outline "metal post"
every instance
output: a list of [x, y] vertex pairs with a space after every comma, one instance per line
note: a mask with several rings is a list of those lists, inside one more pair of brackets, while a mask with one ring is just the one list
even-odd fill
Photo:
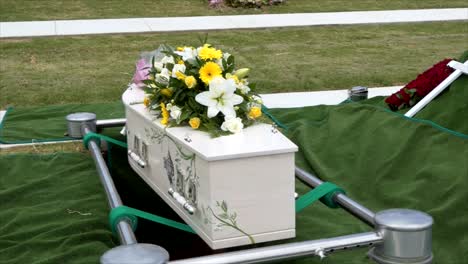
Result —
[[[358, 203], [353, 200], [344, 194], [339, 193], [333, 197], [334, 201], [349, 212], [357, 217], [371, 226], [374, 226], [374, 219], [375, 213]], [[320, 179], [309, 173], [297, 167], [295, 169], [295, 173], [298, 178], [307, 184], [314, 188], [323, 183]]]
[[332, 238], [299, 242], [279, 245], [259, 248], [219, 254], [208, 256], [174, 261], [170, 261], [169, 264], [221, 264], [260, 263], [283, 260], [314, 255], [324, 257], [325, 252], [356, 247], [374, 245], [382, 242], [382, 238], [378, 233], [372, 232], [368, 232], [366, 233], [356, 234]]
[[[90, 140], [88, 144], [88, 148], [95, 162], [97, 170], [106, 193], [108, 202], [111, 209], [115, 208], [123, 204], [117, 191], [108, 169], [106, 163], [101, 154], [101, 151], [98, 145], [94, 140]], [[118, 222], [117, 229], [122, 246], [123, 245], [135, 244], [137, 242], [130, 223], [128, 219], [124, 219]], [[84, 136], [91, 131], [87, 127], [86, 126], [84, 129]]]
[[[109, 250], [102, 255], [100, 261], [103, 264], [132, 263], [166, 264], [169, 259], [169, 254], [165, 249], [156, 245], [148, 244], [141, 244], [137, 242], [129, 220], [123, 217], [117, 224], [116, 228], [122, 245]], [[123, 205], [101, 152], [98, 142], [92, 138], [88, 143], [88, 148], [95, 162], [98, 173], [102, 184], [105, 190], [109, 204], [111, 209]], [[75, 113], [67, 116], [68, 126], [68, 130], [73, 132], [74, 137], [83, 137], [87, 134], [95, 131], [96, 125], [96, 116], [92, 113]], [[80, 133], [76, 130], [78, 123], [80, 126]]]

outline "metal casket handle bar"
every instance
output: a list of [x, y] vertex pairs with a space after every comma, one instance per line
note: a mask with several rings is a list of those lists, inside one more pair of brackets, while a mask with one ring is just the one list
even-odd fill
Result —
[[141, 168], [145, 168], [146, 166], [146, 162], [137, 154], [131, 150], [127, 150], [129, 151], [127, 153], [130, 158], [138, 164]]
[[174, 200], [182, 206], [189, 214], [193, 215], [195, 212], [195, 207], [192, 206], [182, 195], [175, 191], [171, 188], [169, 188], [168, 192]]

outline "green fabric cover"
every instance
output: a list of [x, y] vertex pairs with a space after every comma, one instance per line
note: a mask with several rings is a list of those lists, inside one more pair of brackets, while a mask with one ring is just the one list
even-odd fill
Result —
[[[120, 102], [108, 103], [76, 105], [58, 105], [35, 107], [13, 108], [7, 109], [7, 114], [0, 128], [0, 143], [8, 144], [37, 142], [44, 141], [54, 141], [69, 140], [72, 138], [66, 137], [67, 123], [65, 118], [68, 114], [78, 112], [91, 112], [96, 113], [98, 119], [102, 119], [125, 118], [124, 105]], [[105, 128], [104, 134], [115, 137], [119, 137], [120, 128]]]
[[[467, 97], [468, 85], [468, 76], [463, 76], [434, 102], [430, 104], [413, 119], [405, 118], [399, 113], [393, 113], [376, 105], [382, 104], [382, 98], [374, 98], [372, 103], [352, 103], [335, 106], [320, 106], [290, 109], [273, 109], [269, 112], [288, 128], [285, 133], [299, 146], [300, 151], [296, 156], [296, 165], [317, 174], [323, 180], [336, 183], [346, 190], [348, 195], [374, 211], [378, 211], [391, 208], [410, 208], [426, 212], [433, 216], [435, 221], [433, 229], [433, 250], [435, 257], [435, 263], [462, 263], [461, 257], [468, 257], [468, 232], [467, 211], [468, 191], [468, 111]], [[443, 125], [453, 131], [442, 128], [434, 123]], [[360, 263], [356, 257], [351, 257], [356, 263]], [[420, 120], [428, 118], [433, 122]], [[340, 220], [332, 217], [333, 222]]]
[[5, 264], [30, 263], [98, 263], [100, 255], [110, 248], [116, 245], [113, 241], [111, 232], [108, 226], [107, 216], [108, 212], [106, 198], [96, 173], [93, 161], [89, 155], [80, 153], [59, 154], [22, 154], [0, 155], [0, 263]]
[[[415, 118], [431, 120], [441, 126], [418, 120], [404, 118], [401, 114], [388, 112], [381, 97], [358, 103], [351, 103], [335, 106], [320, 106], [292, 109], [272, 109], [271, 113], [289, 128], [285, 132], [300, 148], [295, 160], [298, 166], [342, 187], [349, 196], [374, 211], [392, 208], [410, 208], [426, 212], [434, 216], [433, 249], [436, 263], [464, 263], [468, 255], [468, 206], [468, 141], [463, 135], [468, 134], [468, 77], [464, 76], [418, 114]], [[101, 254], [114, 245], [107, 222], [108, 206], [92, 160], [87, 154], [58, 154], [54, 155], [0, 155], [0, 263], [97, 263]], [[333, 210], [320, 203], [315, 203], [297, 214], [297, 238], [267, 243], [269, 245], [331, 237], [369, 231], [373, 230], [341, 209]], [[112, 147], [111, 172], [125, 205], [179, 221], [178, 216], [128, 167], [125, 149]], [[89, 110], [77, 110], [78, 107], [59, 106], [55, 108], [36, 108], [33, 112], [23, 109], [20, 116], [8, 115], [2, 139], [14, 140], [61, 137], [64, 131], [64, 115], [77, 111], [97, 111], [94, 107]], [[213, 253], [198, 236], [160, 225], [141, 219], [136, 232], [139, 242], [158, 244], [168, 249], [172, 260]], [[281, 262], [290, 264], [327, 263], [371, 263], [366, 257], [367, 248], [332, 253], [323, 262], [316, 257]], [[98, 118], [117, 118], [123, 116], [123, 110], [112, 112], [110, 106], [102, 107], [102, 113], [113, 112], [107, 117], [98, 113]], [[296, 189], [302, 195], [311, 189], [297, 181]], [[68, 209], [92, 214], [85, 216], [74, 213], [68, 213]]]

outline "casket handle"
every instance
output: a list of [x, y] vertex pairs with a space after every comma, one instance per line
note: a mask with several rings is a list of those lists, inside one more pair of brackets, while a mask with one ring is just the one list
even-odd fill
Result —
[[174, 200], [178, 202], [189, 214], [193, 215], [195, 212], [195, 207], [190, 204], [184, 197], [177, 192], [175, 191], [171, 188], [169, 188], [168, 192]]
[[134, 152], [132, 150], [128, 150], [128, 156], [134, 161], [142, 168], [145, 168], [146, 166], [146, 162], [139, 156]]

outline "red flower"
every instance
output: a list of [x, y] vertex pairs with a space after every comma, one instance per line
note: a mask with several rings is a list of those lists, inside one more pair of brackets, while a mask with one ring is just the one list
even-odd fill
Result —
[[[431, 67], [422, 74], [418, 75], [416, 79], [410, 82], [397, 92], [386, 98], [385, 102], [386, 102], [393, 111], [406, 107], [412, 106], [429, 93], [451, 74], [454, 70], [446, 65], [453, 59], [444, 59]], [[409, 90], [415, 90], [414, 93]]]
[[[398, 110], [398, 106], [402, 104], [404, 102], [399, 98], [398, 98], [396, 94], [392, 94], [392, 95], [386, 98], [385, 101], [390, 107], [393, 111], [394, 111]], [[395, 109], [393, 108], [396, 107]]]

